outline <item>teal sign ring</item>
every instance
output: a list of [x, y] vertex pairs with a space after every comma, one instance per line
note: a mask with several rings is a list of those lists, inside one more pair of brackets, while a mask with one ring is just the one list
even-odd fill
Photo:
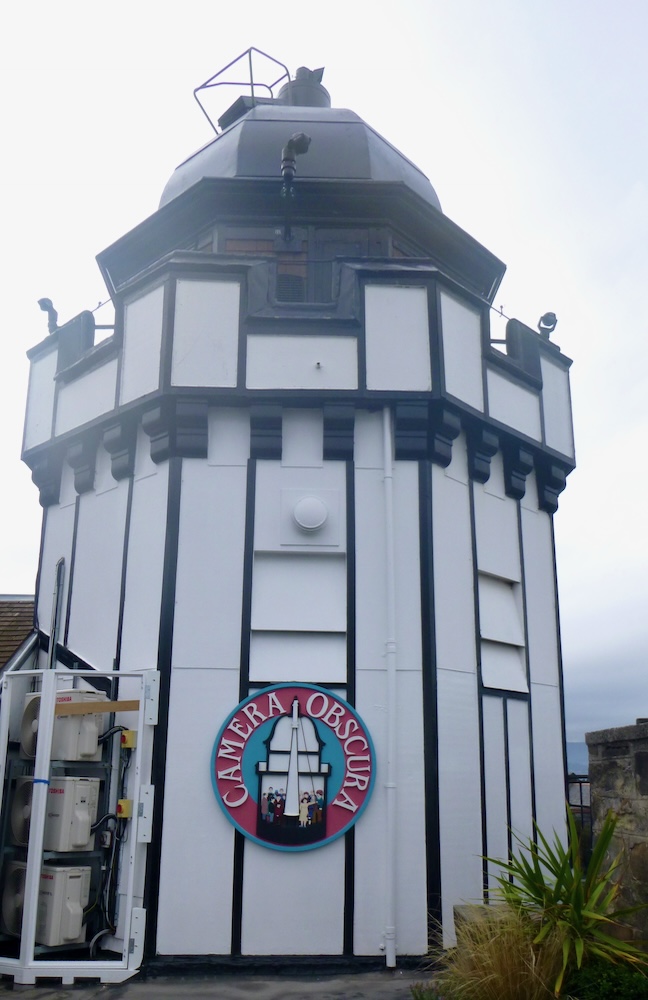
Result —
[[330, 691], [317, 686], [286, 683], [268, 687], [242, 701], [227, 717], [215, 741], [211, 762], [211, 778], [216, 798], [227, 817], [242, 834], [263, 846], [284, 851], [303, 851], [321, 847], [347, 832], [366, 808], [373, 788], [375, 773], [375, 752], [367, 727], [353, 707]]

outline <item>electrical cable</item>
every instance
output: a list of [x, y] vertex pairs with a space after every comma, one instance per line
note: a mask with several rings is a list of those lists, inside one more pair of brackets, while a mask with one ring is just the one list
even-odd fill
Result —
[[95, 832], [103, 823], [110, 819], [112, 819], [118, 822], [118, 816], [113, 813], [107, 813], [93, 824], [91, 827], [91, 832]]
[[112, 736], [119, 732], [123, 732], [128, 731], [128, 727], [117, 725], [112, 727], [102, 734], [98, 739], [98, 743], [102, 744], [108, 740]]

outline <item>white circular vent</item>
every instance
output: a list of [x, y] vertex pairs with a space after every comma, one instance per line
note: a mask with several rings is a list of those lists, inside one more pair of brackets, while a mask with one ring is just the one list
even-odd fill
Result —
[[328, 509], [326, 505], [320, 498], [313, 496], [306, 496], [297, 501], [294, 508], [293, 513], [294, 520], [301, 529], [308, 532], [312, 532], [316, 531], [322, 527], [326, 521], [328, 516]]

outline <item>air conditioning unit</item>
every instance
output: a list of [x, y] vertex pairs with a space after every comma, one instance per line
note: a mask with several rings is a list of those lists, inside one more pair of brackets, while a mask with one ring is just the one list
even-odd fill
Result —
[[[47, 807], [44, 832], [43, 849], [47, 851], [65, 852], [93, 850], [95, 837], [90, 829], [97, 819], [100, 779], [84, 777], [59, 777], [51, 779], [47, 792]], [[11, 834], [13, 843], [24, 846], [28, 844], [33, 792], [33, 777], [18, 777], [11, 804], [10, 817]]]
[[[51, 758], [55, 760], [66, 760], [75, 761], [82, 760], [97, 761], [101, 759], [101, 747], [97, 741], [104, 730], [105, 716], [102, 712], [84, 715], [56, 715], [54, 723]], [[20, 731], [21, 756], [32, 760], [36, 754], [41, 696], [40, 692], [33, 692], [26, 695]], [[74, 689], [57, 691], [56, 698], [56, 705], [106, 701], [107, 697], [103, 692]]]
[[[84, 942], [86, 937], [86, 928], [83, 922], [83, 912], [89, 901], [91, 871], [90, 867], [63, 867], [44, 865], [41, 871], [35, 935], [36, 943], [52, 947]], [[7, 867], [2, 896], [2, 930], [13, 936], [19, 936], [21, 932], [27, 867], [25, 862], [11, 861]]]

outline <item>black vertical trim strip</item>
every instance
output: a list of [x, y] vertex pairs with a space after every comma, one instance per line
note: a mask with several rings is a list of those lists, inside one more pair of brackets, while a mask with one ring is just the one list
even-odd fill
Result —
[[252, 582], [254, 556], [255, 499], [256, 493], [256, 459], [249, 458], [247, 468], [246, 501], [246, 510], [244, 544], [243, 587], [242, 600], [241, 633], [241, 653], [239, 691], [239, 700], [246, 698], [249, 693], [249, 669], [251, 630]]
[[134, 474], [129, 477], [123, 544], [119, 605], [114, 667], [119, 670], [120, 666], [125, 600], [128, 556], [130, 536], [130, 528], [134, 488]]
[[346, 701], [355, 707], [356, 693], [356, 543], [355, 520], [355, 473], [353, 461], [347, 461], [345, 465], [346, 483], [346, 552], [347, 574], [347, 684]]
[[551, 518], [550, 525], [551, 535], [554, 593], [558, 673], [561, 719], [564, 783], [565, 792], [563, 800], [568, 801], [568, 771], [566, 745], [566, 728], [563, 673], [562, 648], [558, 592], [558, 584], [555, 551], [555, 537], [553, 516]]
[[231, 956], [242, 956], [242, 933], [243, 899], [244, 859], [245, 838], [240, 831], [234, 830], [233, 864], [232, 924], [231, 943]]
[[40, 593], [43, 565], [43, 557], [47, 524], [47, 518], [49, 507], [44, 507], [41, 522], [41, 529], [39, 546], [38, 565], [35, 581], [35, 591], [33, 623], [35, 629], [39, 629], [38, 609], [41, 597]]
[[474, 493], [476, 488], [475, 484], [469, 481], [468, 485], [471, 529], [471, 543], [473, 567], [473, 588], [477, 685], [480, 756], [481, 821], [482, 831], [482, 867], [483, 889], [486, 899], [488, 894], [488, 865], [485, 859], [487, 855], [486, 791], [485, 782], [485, 766], [484, 737], [483, 702], [484, 692], [481, 669], [481, 641], [478, 578], [478, 565], [476, 535], [475, 502]]
[[[241, 649], [239, 691], [239, 700], [246, 698], [249, 693], [249, 669], [251, 626], [252, 584], [254, 553], [255, 500], [257, 459], [249, 458], [247, 468], [246, 510], [244, 544], [244, 558], [241, 626]], [[245, 838], [239, 831], [235, 831], [233, 853], [231, 955], [240, 956], [242, 951], [243, 894]]]
[[432, 380], [432, 392], [434, 397], [441, 397], [445, 392], [445, 375], [443, 341], [443, 328], [441, 308], [441, 289], [437, 282], [431, 283], [428, 294], [428, 307]]
[[124, 330], [125, 312], [126, 308], [121, 298], [115, 302], [115, 322], [113, 334], [119, 345], [119, 349], [117, 357], [116, 382], [114, 400], [114, 408], [116, 409], [120, 406], [121, 384], [121, 380], [123, 367], [124, 347]]
[[170, 276], [164, 283], [160, 356], [159, 385], [162, 390], [168, 389], [171, 385], [173, 344], [174, 336], [175, 303], [176, 295], [176, 279]]
[[151, 842], [147, 855], [145, 887], [145, 906], [147, 911], [145, 951], [149, 957], [155, 956], [156, 948], [158, 913], [158, 898], [160, 871], [166, 764], [173, 641], [182, 476], [182, 458], [174, 457], [169, 460], [167, 497], [166, 537], [163, 564], [157, 668], [160, 674], [159, 711], [153, 749], [151, 782], [155, 785], [155, 792]]
[[[347, 461], [345, 465], [346, 487], [346, 555], [347, 577], [347, 674], [346, 701], [355, 707], [356, 695], [356, 546], [355, 521], [355, 471], [353, 461]], [[343, 954], [348, 957], [354, 954], [355, 879], [355, 826], [345, 836], [344, 899], [343, 934]]]
[[[63, 385], [60, 380], [55, 379], [55, 385], [52, 409], [52, 415], [50, 437], [50, 442], [56, 435], [56, 424], [58, 409], [59, 394]], [[58, 347], [56, 353], [58, 359]]]
[[484, 308], [481, 312], [480, 320], [482, 359], [482, 409], [484, 414], [489, 413], [488, 373], [489, 368], [487, 359], [488, 355], [491, 351], [490, 336], [490, 311]]
[[350, 957], [354, 955], [354, 925], [355, 903], [355, 825], [345, 834], [344, 884], [343, 944], [343, 956]]
[[513, 846], [512, 823], [511, 800], [510, 763], [509, 731], [508, 708], [508, 699], [504, 697], [501, 701], [503, 726], [504, 754], [505, 787], [506, 797], [506, 814], [507, 846], [508, 860], [512, 855]]
[[67, 647], [71, 613], [73, 583], [78, 530], [78, 526], [81, 496], [77, 495], [75, 499], [75, 507], [72, 544], [70, 558], [70, 563], [68, 581], [68, 588], [66, 605], [65, 620], [63, 639], [63, 645]]
[[533, 737], [532, 688], [531, 684], [527, 597], [526, 572], [522, 523], [522, 505], [518, 499], [517, 506], [518, 528], [518, 536], [521, 578], [523, 623], [525, 648], [525, 663], [528, 694], [528, 702], [527, 706], [528, 722], [529, 759], [530, 775], [533, 836], [534, 842], [537, 836], [535, 825], [537, 816], [536, 805], [535, 767]]
[[539, 355], [537, 363], [539, 368], [540, 386], [537, 396], [538, 400], [541, 436], [541, 440], [543, 448], [547, 447], [545, 424], [544, 402], [543, 393], [543, 384], [541, 364], [541, 355]]
[[249, 273], [247, 269], [243, 275], [239, 276], [239, 306], [237, 358], [237, 371], [236, 386], [244, 390], [246, 386], [247, 368], [247, 344], [248, 332], [245, 320], [247, 315], [248, 309], [249, 284], [248, 279]]
[[430, 923], [430, 932], [436, 936], [442, 921], [439, 785], [437, 674], [434, 595], [433, 505], [432, 488], [432, 466], [430, 461], [420, 461], [419, 468], [420, 575], [421, 583], [422, 667], [424, 766], [427, 890], [427, 904]]
[[434, 292], [430, 306], [430, 343], [432, 367], [432, 395], [440, 399], [445, 393], [445, 357], [443, 349], [443, 317], [441, 313], [441, 292], [445, 290], [435, 281]]
[[358, 391], [367, 390], [367, 354], [366, 331], [366, 291], [367, 285], [373, 282], [364, 280], [360, 282], [360, 308], [359, 327], [357, 339], [357, 379]]

